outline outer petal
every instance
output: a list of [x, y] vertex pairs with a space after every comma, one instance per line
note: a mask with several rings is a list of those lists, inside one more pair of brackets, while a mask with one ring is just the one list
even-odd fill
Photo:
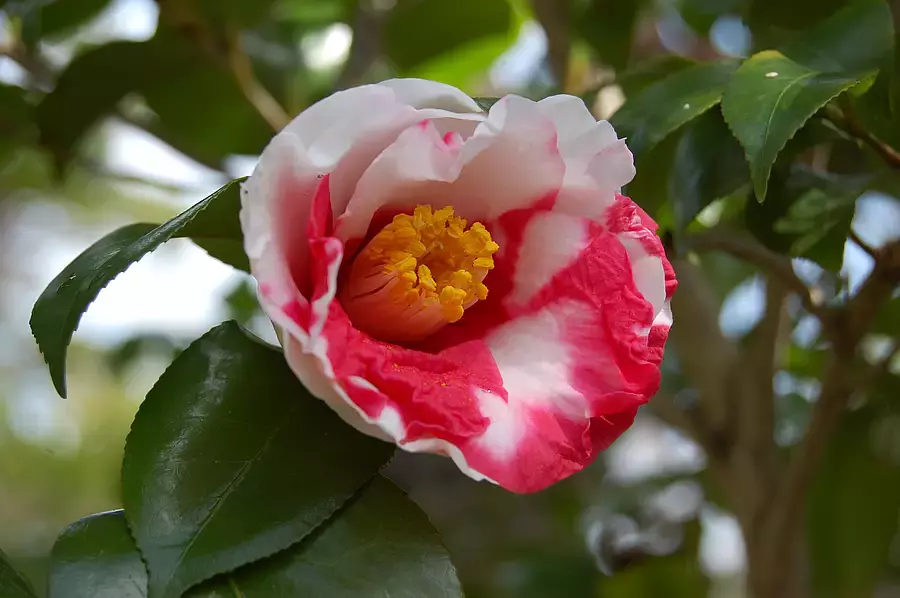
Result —
[[[351, 144], [330, 174], [318, 180], [314, 193], [304, 186], [308, 245], [304, 262], [297, 267], [294, 256], [284, 262], [298, 291], [294, 296], [280, 296], [263, 287], [264, 306], [284, 334], [287, 360], [308, 387], [360, 431], [394, 441], [405, 450], [436, 452], [450, 456], [466, 474], [521, 492], [536, 491], [583, 468], [631, 424], [638, 407], [657, 391], [663, 344], [672, 318], [667, 305], [675, 284], [652, 223], [631, 201], [615, 193], [634, 174], [630, 154], [607, 123], [596, 123], [569, 97], [537, 103], [511, 96], [495, 105], [487, 119], [470, 132], [445, 115], [418, 111], [418, 118], [380, 136], [366, 136]], [[454, 205], [463, 217], [483, 220], [501, 246], [488, 282], [491, 295], [471, 308], [463, 319], [416, 348], [379, 342], [356, 330], [335, 298], [342, 261], [383, 212], [405, 210], [426, 198], [429, 203]], [[450, 91], [392, 82], [391, 92], [434, 107], [463, 101]], [[318, 147], [317, 160], [331, 151], [328, 143], [302, 141], [300, 153]], [[373, 157], [363, 170], [347, 155]], [[286, 188], [277, 186], [276, 199], [288, 197]]]
[[[488, 117], [460, 147], [453, 137], [443, 136], [433, 122], [424, 121], [404, 134], [375, 161], [361, 179], [354, 194], [337, 224], [336, 236], [346, 241], [364, 238], [380, 208], [407, 210], [424, 201], [436, 206], [453, 205], [458, 214], [470, 220], [490, 220], [509, 210], [528, 206], [549, 193], [555, 193], [562, 184], [565, 166], [557, 147], [557, 134], [553, 123], [540, 109], [536, 102], [515, 96], [508, 96], [493, 105]], [[391, 188], [376, 188], [387, 183]]]

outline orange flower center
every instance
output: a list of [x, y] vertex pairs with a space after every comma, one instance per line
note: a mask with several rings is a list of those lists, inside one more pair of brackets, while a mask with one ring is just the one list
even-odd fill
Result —
[[394, 341], [411, 341], [423, 339], [447, 324], [458, 321], [469, 306], [487, 297], [488, 290], [482, 281], [494, 266], [493, 255], [499, 248], [483, 224], [476, 222], [467, 228], [467, 221], [455, 216], [452, 206], [434, 210], [429, 206], [420, 205], [410, 214], [399, 214], [372, 239], [354, 260], [346, 283], [340, 295], [341, 303], [356, 327], [381, 340]]

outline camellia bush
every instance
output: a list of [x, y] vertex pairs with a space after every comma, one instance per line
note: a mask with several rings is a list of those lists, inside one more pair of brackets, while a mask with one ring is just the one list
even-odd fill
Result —
[[[617, 70], [615, 78], [575, 92], [474, 98], [446, 83], [411, 77], [387, 78], [324, 95], [292, 119], [232, 51], [229, 64], [252, 115], [214, 124], [255, 138], [272, 125], [252, 176], [236, 179], [166, 223], [135, 223], [113, 231], [83, 251], [52, 281], [35, 303], [30, 325], [59, 396], [66, 397], [66, 354], [80, 319], [105, 285], [171, 238], [186, 238], [257, 281], [259, 305], [274, 326], [280, 346], [271, 346], [232, 320], [216, 326], [179, 353], [144, 399], [128, 434], [121, 471], [121, 510], [92, 515], [68, 526], [53, 547], [48, 584], [50, 598], [374, 597], [447, 598], [464, 595], [451, 555], [428, 515], [383, 473], [396, 451], [443, 455], [465, 476], [519, 495], [573, 482], [648, 409], [698, 442], [709, 460], [703, 487], [711, 501], [733, 512], [745, 537], [749, 594], [757, 598], [869, 597], [897, 572], [889, 560], [900, 504], [900, 472], [886, 455], [896, 446], [899, 379], [894, 365], [900, 330], [900, 233], [875, 246], [852, 227], [857, 200], [866, 193], [900, 194], [900, 97], [891, 9], [885, 2], [861, 0], [782, 27], [764, 28], [750, 57], [693, 60], [669, 57], [638, 65], [619, 59], [598, 35], [581, 34]], [[122, 76], [114, 99], [142, 92], [168, 125], [184, 119], [132, 70], [115, 71], [112, 55], [174, 68], [182, 38], [172, 24], [147, 42], [119, 42], [86, 52], [72, 62], [36, 107], [41, 142], [63, 163], [94, 118], [57, 122], [97, 60], [105, 76]], [[746, 336], [725, 336], [719, 322], [724, 272], [765, 280], [765, 312]], [[558, 52], [559, 31], [603, 8], [602, 2], [534, 3], [534, 14], [548, 32], [551, 65], [563, 81], [571, 58]], [[35, 598], [30, 582], [0, 559], [0, 598]], [[866, 252], [874, 265], [853, 288], [841, 271], [848, 242]], [[607, 121], [592, 114], [595, 98], [615, 83], [627, 100]], [[791, 443], [778, 441], [778, 424], [789, 407], [805, 410], [803, 431]], [[816, 384], [815, 397], [798, 405], [774, 383], [780, 376]], [[866, 537], [862, 554], [841, 554], [841, 537]], [[814, 340], [799, 342], [792, 333], [802, 321], [815, 324]], [[859, 494], [879, 493], [871, 512], [853, 511]], [[215, 39], [194, 28], [198, 51], [216, 51]], [[24, 93], [2, 87], [12, 106], [30, 107]], [[195, 144], [192, 149], [215, 162], [217, 148]], [[636, 584], [623, 596], [661, 595]], [[174, 143], [195, 124], [167, 131]], [[385, 35], [388, 54], [403, 40]], [[9, 126], [25, 136], [25, 117]], [[860, 466], [868, 476], [849, 481]]]

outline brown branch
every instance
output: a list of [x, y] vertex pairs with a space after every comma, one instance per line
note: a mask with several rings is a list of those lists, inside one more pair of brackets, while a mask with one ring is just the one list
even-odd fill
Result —
[[551, 68], [560, 88], [564, 90], [568, 88], [569, 63], [571, 47], [570, 16], [570, 0], [532, 0], [532, 5], [536, 18], [544, 29], [548, 40], [548, 57]]
[[850, 240], [854, 242], [858, 246], [862, 249], [873, 258], [877, 258], [877, 250], [867, 243], [861, 239], [855, 231], [851, 229], [848, 236]]
[[[761, 550], [766, 560], [766, 569], [775, 572], [783, 568], [790, 556], [787, 552], [793, 546], [802, 517], [807, 488], [816, 472], [832, 435], [854, 388], [854, 370], [859, 343], [870, 328], [881, 305], [890, 298], [893, 289], [900, 277], [900, 241], [896, 241], [879, 251], [873, 271], [846, 307], [823, 325], [832, 328], [830, 337], [834, 339], [830, 360], [827, 364], [821, 393], [812, 415], [807, 434], [792, 456], [771, 503], [761, 538], [764, 543]], [[780, 596], [784, 588], [768, 587], [765, 596]], [[772, 579], [769, 583], [778, 584], [778, 579]]]
[[378, 60], [381, 54], [381, 40], [384, 17], [383, 11], [379, 11], [373, 6], [371, 0], [359, 0], [355, 8], [352, 26], [352, 41], [347, 59], [335, 85], [336, 90], [341, 90], [361, 84], [372, 67]]
[[798, 295], [807, 311], [816, 316], [823, 317], [823, 307], [814, 299], [814, 294], [795, 272], [790, 259], [769, 249], [750, 237], [739, 233], [714, 229], [686, 237], [684, 241], [686, 248], [697, 251], [707, 251], [716, 250], [725, 252], [756, 266], [766, 273], [777, 278], [787, 290]]
[[779, 279], [772, 276], [767, 279], [765, 311], [762, 318], [750, 335], [745, 353], [746, 365], [741, 368], [743, 373], [743, 387], [754, 390], [752, 401], [743, 401], [739, 412], [738, 442], [757, 458], [762, 459], [772, 456], [767, 454], [772, 447], [775, 424], [773, 380], [785, 330], [788, 320], [785, 308], [785, 304], [788, 294], [786, 289]]
[[857, 118], [853, 112], [851, 107], [847, 102], [840, 108], [833, 104], [826, 105], [825, 115], [832, 123], [845, 132], [868, 146], [878, 154], [886, 164], [895, 169], [900, 169], [900, 152], [867, 130]]
[[730, 404], [733, 396], [729, 391], [732, 380], [731, 373], [739, 359], [738, 347], [722, 334], [718, 320], [720, 303], [702, 269], [696, 264], [681, 258], [673, 258], [673, 263], [679, 283], [679, 290], [672, 298], [673, 317], [680, 323], [671, 329], [670, 336], [675, 354], [683, 372], [700, 394], [699, 406], [710, 434], [727, 437], [732, 423]]
[[238, 34], [234, 33], [228, 36], [227, 44], [228, 52], [228, 64], [242, 92], [250, 103], [270, 126], [275, 132], [279, 132], [290, 123], [290, 118], [279, 103], [255, 77], [251, 61], [244, 51]]

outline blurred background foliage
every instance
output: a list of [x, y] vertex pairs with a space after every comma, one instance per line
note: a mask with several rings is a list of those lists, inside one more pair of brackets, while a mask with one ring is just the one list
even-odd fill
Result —
[[[28, 310], [42, 288], [79, 251], [103, 233], [133, 220], [161, 221], [208, 194], [229, 178], [250, 173], [255, 158], [282, 121], [338, 89], [395, 76], [423, 77], [454, 84], [473, 96], [575, 94], [629, 135], [640, 174], [626, 191], [659, 222], [668, 245], [688, 247], [692, 234], [725, 225], [782, 258], [794, 258], [794, 270], [824, 304], [839, 305], [853, 295], [874, 265], [870, 251], [900, 236], [899, 180], [880, 159], [821, 112], [808, 121], [776, 160], [765, 204], [755, 201], [742, 149], [731, 135], [718, 106], [655, 139], [654, 109], [684, 96], [665, 88], [665, 77], [705, 62], [690, 90], [701, 99], [737, 65], [729, 62], [784, 43], [854, 0], [0, 0], [0, 547], [40, 585], [52, 541], [68, 522], [118, 505], [118, 466], [130, 419], [158, 373], [189, 340], [224, 318], [234, 318], [270, 339], [251, 281], [177, 240], [149, 257], [110, 286], [86, 318], [69, 358], [70, 400], [56, 398], [27, 328]], [[629, 433], [587, 471], [536, 496], [518, 496], [465, 479], [441, 458], [401, 455], [389, 472], [430, 515], [444, 535], [469, 597], [747, 597], [747, 519], [738, 514], [730, 461], [718, 454], [717, 426], [696, 424], [711, 397], [705, 384], [719, 340], [746, 358], [775, 311], [777, 352], [772, 377], [772, 444], [780, 461], [807, 435], [827, 370], [829, 344], [818, 319], [782, 295], [754, 260], [714, 244], [683, 253], [681, 301], [672, 338], [661, 394]], [[802, 515], [806, 549], [800, 572], [816, 597], [851, 598], [900, 596], [900, 379], [889, 355], [900, 332], [900, 304], [896, 298], [881, 307], [863, 343], [865, 361], [880, 365], [877, 373], [860, 382], [815, 474]], [[900, 143], [900, 128], [890, 105], [896, 98], [890, 56], [871, 93], [858, 93], [846, 107], [887, 143]], [[747, 401], [737, 377], [717, 391]]]

